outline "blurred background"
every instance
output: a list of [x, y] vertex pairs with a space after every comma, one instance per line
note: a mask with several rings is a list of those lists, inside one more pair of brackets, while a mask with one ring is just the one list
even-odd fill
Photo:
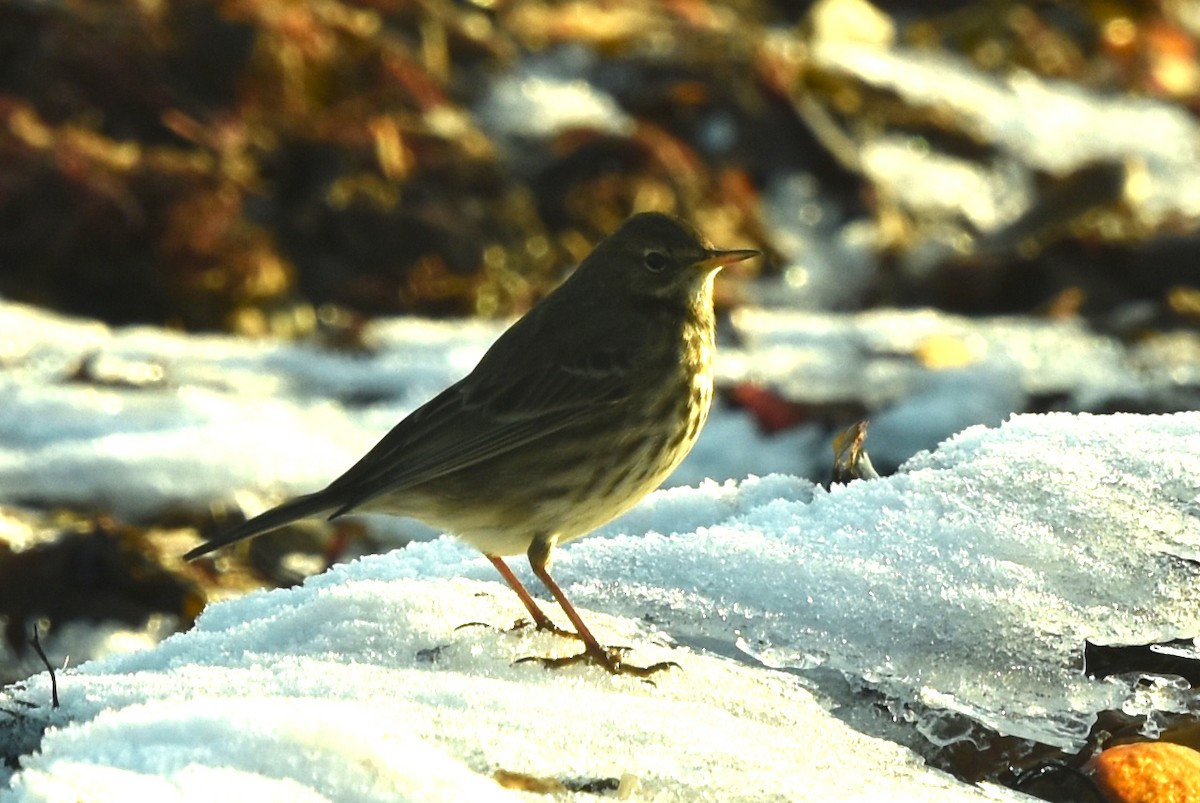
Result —
[[[0, 329], [0, 373], [6, 374], [0, 422], [0, 566], [0, 610], [8, 649], [0, 680], [17, 679], [41, 668], [26, 648], [33, 623], [119, 622], [141, 632], [123, 647], [115, 630], [58, 642], [78, 659], [143, 643], [190, 624], [206, 600], [264, 585], [288, 585], [346, 555], [391, 547], [354, 524], [253, 542], [250, 550], [185, 567], [178, 555], [260, 501], [230, 512], [230, 495], [260, 480], [275, 491], [313, 487], [313, 477], [254, 464], [179, 498], [132, 455], [100, 466], [109, 483], [171, 504], [118, 503], [72, 472], [72, 452], [49, 481], [24, 466], [57, 428], [91, 431], [29, 395], [29, 383], [102, 391], [136, 433], [158, 425], [134, 420], [157, 390], [169, 410], [216, 415], [173, 387], [246, 388], [260, 400], [296, 394], [296, 417], [357, 447], [414, 402], [444, 384], [455, 335], [383, 325], [398, 316], [445, 320], [473, 349], [551, 290], [602, 237], [634, 211], [665, 210], [693, 220], [719, 248], [758, 247], [765, 257], [724, 270], [718, 284], [721, 344], [718, 412], [675, 484], [783, 471], [828, 482], [834, 436], [861, 418], [872, 421], [867, 448], [883, 473], [965, 427], [1028, 411], [1165, 413], [1200, 408], [1200, 0], [1037, 2], [914, 2], [719, 0], [568, 2], [509, 0], [0, 0]], [[413, 333], [445, 345], [437, 369], [384, 386], [374, 363], [317, 376], [325, 354], [363, 358], [411, 346]], [[137, 324], [195, 335], [218, 333], [307, 349], [258, 362], [209, 341], [210, 357], [181, 357], [167, 341], [122, 335]], [[41, 310], [74, 317], [29, 337], [56, 344], [54, 355], [21, 339]], [[242, 374], [223, 380], [194, 361], [208, 359]], [[266, 431], [262, 454], [289, 444]], [[193, 438], [175, 458], [200, 460]], [[307, 549], [307, 564], [280, 555]]]
[[525, 310], [633, 210], [661, 209], [692, 218], [719, 246], [759, 246], [769, 257], [729, 272], [721, 286], [725, 310], [744, 302], [839, 310], [920, 306], [970, 314], [1083, 315], [1094, 326], [1130, 339], [1195, 325], [1200, 317], [1195, 224], [1200, 212], [1195, 115], [1200, 89], [1200, 4], [1191, 1], [898, 3], [708, 0], [577, 2], [410, 0], [177, 0], [5, 0], [0, 6], [0, 296], [104, 321], [289, 337], [352, 331], [355, 319], [380, 315], [512, 316]]

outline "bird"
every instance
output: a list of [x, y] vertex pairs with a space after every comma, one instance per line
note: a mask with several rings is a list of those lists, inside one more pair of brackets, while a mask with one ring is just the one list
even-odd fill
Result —
[[[584, 651], [573, 656], [528, 658], [552, 668], [578, 663], [597, 665], [611, 673], [645, 677], [677, 664], [666, 662], [644, 667], [624, 662], [624, 648], [601, 646], [549, 571], [555, 547], [583, 536], [628, 510], [662, 483], [694, 446], [712, 404], [715, 346], [714, 277], [722, 267], [760, 255], [753, 249], [717, 250], [691, 224], [665, 213], [644, 212], [631, 216], [587, 255], [573, 272], [497, 338], [470, 373], [404, 418], [348, 470], [322, 490], [295, 497], [212, 538], [184, 555], [189, 561], [227, 545], [318, 514], [333, 519], [355, 511], [411, 516], [452, 534], [482, 552], [520, 599], [537, 629], [581, 640]], [[574, 631], [556, 626], [503, 559], [522, 555], [565, 614]]]

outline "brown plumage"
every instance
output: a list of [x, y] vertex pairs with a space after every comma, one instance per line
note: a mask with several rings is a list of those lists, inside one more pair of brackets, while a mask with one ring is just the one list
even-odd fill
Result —
[[[548, 572], [553, 546], [582, 536], [626, 510], [659, 485], [690, 451], [705, 421], [711, 401], [714, 346], [713, 278], [721, 266], [755, 256], [754, 250], [716, 251], [689, 225], [661, 213], [636, 214], [599, 245], [564, 283], [500, 336], [472, 372], [404, 419], [356, 464], [321, 491], [293, 499], [238, 526], [189, 552], [188, 559], [308, 516], [329, 512], [331, 518], [354, 511], [389, 513], [415, 517], [458, 536], [486, 554], [518, 594], [538, 627], [580, 637], [586, 652], [569, 659], [542, 659], [548, 666], [587, 660], [613, 671], [643, 675], [667, 666], [637, 667], [621, 663], [619, 652], [599, 646]], [[576, 628], [574, 635], [555, 627], [500, 558], [523, 552]]]

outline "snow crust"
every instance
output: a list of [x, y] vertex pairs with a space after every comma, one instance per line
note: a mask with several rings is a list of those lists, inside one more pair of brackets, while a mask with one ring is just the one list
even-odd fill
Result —
[[[504, 799], [520, 794], [492, 780], [499, 770], [572, 784], [607, 778], [637, 798], [871, 800], [884, 783], [892, 800], [1020, 799], [999, 789], [968, 787], [926, 767], [907, 749], [846, 726], [846, 710], [884, 700], [935, 744], [963, 738], [960, 721], [1067, 749], [1079, 747], [1100, 710], [1124, 708], [1155, 716], [1134, 678], [1091, 679], [1082, 672], [1083, 643], [1148, 643], [1200, 634], [1200, 412], [1165, 416], [1019, 415], [990, 426], [967, 426], [954, 403], [971, 379], [998, 372], [993, 339], [1018, 343], [1004, 358], [1013, 403], [1039, 388], [1096, 395], [1169, 379], [1130, 370], [1111, 343], [1062, 326], [1056, 355], [1041, 353], [1015, 322], [967, 323], [930, 313], [784, 319], [766, 312], [739, 319], [744, 345], [722, 353], [724, 382], [779, 372], [778, 355], [813, 353], [805, 338], [872, 344], [858, 353], [868, 362], [948, 331], [975, 350], [976, 362], [947, 371], [908, 363], [902, 373], [879, 372], [880, 406], [923, 410], [930, 437], [954, 427], [962, 430], [885, 478], [825, 489], [798, 475], [815, 470], [828, 435], [812, 425], [769, 439], [741, 411], [717, 410], [697, 450], [668, 487], [593, 535], [558, 551], [554, 574], [604, 640], [630, 646], [629, 662], [679, 662], [651, 686], [581, 666], [552, 673], [516, 659], [576, 649], [558, 636], [455, 626], [476, 620], [506, 629], [523, 611], [483, 557], [448, 537], [338, 566], [298, 588], [260, 593], [208, 607], [193, 630], [146, 649], [88, 662], [59, 674], [63, 708], [51, 711], [45, 673], [8, 692], [25, 726], [54, 725], [0, 793], [0, 800], [118, 799], [118, 788], [166, 800]], [[370, 328], [368, 355], [339, 355], [303, 346], [188, 337], [150, 329], [117, 330], [3, 304], [0, 331], [9, 369], [0, 376], [0, 497], [6, 502], [106, 508], [133, 517], [250, 494], [261, 501], [317, 487], [342, 470], [398, 419], [472, 366], [500, 326], [396, 322]], [[813, 671], [845, 677], [847, 691], [831, 700]], [[996, 403], [985, 412], [998, 422], [1008, 414]], [[536, 589], [528, 568], [513, 562], [518, 574]]]

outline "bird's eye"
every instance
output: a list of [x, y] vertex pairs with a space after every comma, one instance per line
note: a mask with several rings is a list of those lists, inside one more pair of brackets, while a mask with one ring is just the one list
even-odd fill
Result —
[[647, 269], [653, 272], [658, 272], [665, 268], [668, 263], [668, 259], [666, 255], [658, 251], [649, 250], [644, 254], [644, 264]]

